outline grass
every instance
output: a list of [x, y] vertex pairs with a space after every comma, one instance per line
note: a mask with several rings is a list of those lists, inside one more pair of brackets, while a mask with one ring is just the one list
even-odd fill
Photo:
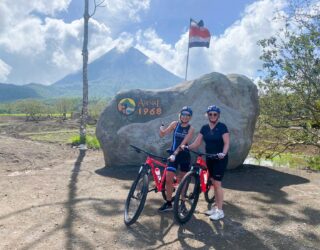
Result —
[[0, 117], [15, 117], [20, 116], [18, 117], [26, 116], [26, 114], [0, 114]]
[[[87, 135], [86, 138], [86, 144], [88, 148], [95, 149], [100, 149], [100, 144], [96, 136]], [[84, 143], [81, 140], [80, 135], [76, 135], [76, 136], [71, 137], [70, 141], [73, 146], [77, 146]]]
[[313, 156], [315, 157], [311, 157], [308, 161], [308, 162], [310, 169], [311, 169], [315, 170], [320, 171], [320, 156]]
[[64, 131], [66, 132], [60, 131], [53, 131], [37, 133], [30, 133], [26, 136], [33, 140], [38, 141], [54, 143], [65, 144], [71, 143], [69, 141], [71, 136], [76, 136], [79, 132], [75, 130], [71, 131]]
[[[72, 138], [76, 138], [79, 134], [79, 130], [77, 129], [67, 129], [69, 130], [63, 129], [65, 130], [49, 131], [37, 132], [25, 133], [21, 133], [21, 135], [25, 136], [31, 139], [32, 140], [46, 142], [52, 143], [67, 144], [72, 144]], [[94, 137], [95, 129], [96, 128], [90, 128], [88, 129], [87, 130], [88, 134], [90, 137]]]
[[[272, 158], [264, 159], [266, 158], [261, 158], [257, 159], [258, 162], [261, 161], [265, 160], [271, 162], [274, 167], [287, 167], [291, 168], [304, 169], [306, 168], [317, 171], [320, 171], [320, 156], [314, 156], [306, 155], [302, 153], [301, 154], [297, 153], [280, 153], [280, 154]], [[251, 156], [255, 158], [255, 154], [251, 152]]]
[[288, 167], [297, 168], [303, 168], [308, 166], [307, 160], [308, 158], [309, 157], [304, 155], [298, 154], [300, 155], [289, 153], [283, 153], [273, 158], [272, 161], [276, 164], [274, 165], [283, 166], [287, 165]]
[[[27, 114], [23, 114], [19, 113], [15, 114], [10, 114], [4, 113], [6, 114], [0, 114], [0, 117], [23, 117], [27, 116]], [[44, 117], [50, 116], [53, 117], [62, 117], [62, 115], [57, 113], [55, 114], [39, 114], [39, 116]], [[70, 112], [69, 114], [68, 112], [66, 115], [67, 118], [70, 118], [71, 116]]]

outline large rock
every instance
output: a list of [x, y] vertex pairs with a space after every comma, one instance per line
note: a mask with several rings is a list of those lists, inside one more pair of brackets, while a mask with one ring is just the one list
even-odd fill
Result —
[[178, 119], [178, 115], [180, 108], [187, 105], [192, 107], [194, 114], [191, 121], [196, 131], [195, 136], [197, 135], [202, 125], [207, 123], [207, 119], [205, 116], [205, 111], [208, 106], [214, 104], [218, 105], [221, 109], [221, 114], [220, 121], [224, 122], [229, 129], [231, 140], [231, 144], [229, 154], [229, 163], [228, 168], [235, 168], [243, 163], [249, 152], [252, 142], [255, 125], [259, 112], [259, 107], [257, 89], [255, 85], [245, 76], [234, 74], [225, 76], [219, 73], [211, 73], [193, 81], [184, 82], [174, 87], [160, 90], [132, 90], [120, 93], [110, 102], [101, 115], [97, 125], [96, 134], [101, 144], [103, 150], [106, 166], [111, 165], [132, 165], [139, 164], [145, 160], [145, 156], [137, 153], [128, 146], [132, 144], [158, 155], [167, 156], [165, 150], [171, 146], [172, 134], [161, 139], [158, 134], [161, 123], [167, 125], [172, 121]]

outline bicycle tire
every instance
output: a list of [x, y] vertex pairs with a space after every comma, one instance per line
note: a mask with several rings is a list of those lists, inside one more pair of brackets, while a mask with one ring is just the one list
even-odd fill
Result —
[[[194, 172], [188, 172], [183, 178], [178, 187], [175, 197], [173, 211], [175, 220], [180, 224], [184, 224], [190, 220], [194, 212], [199, 198], [200, 192], [200, 183], [199, 176]], [[186, 204], [190, 205], [190, 209], [186, 211], [182, 212], [180, 208], [183, 201], [179, 196], [184, 195], [186, 199], [187, 198], [184, 202]], [[193, 189], [191, 186], [190, 194], [188, 193], [189, 187], [192, 183], [193, 185]], [[184, 192], [184, 194], [181, 193]]]
[[[124, 217], [124, 223], [128, 226], [129, 226], [136, 222], [140, 215], [144, 207], [148, 191], [148, 186], [149, 182], [148, 175], [147, 173], [142, 171], [143, 172], [139, 173], [136, 179], [133, 183], [130, 189], [127, 199], [126, 198]], [[141, 201], [137, 204], [137, 208], [133, 211], [133, 215], [131, 217], [130, 212], [130, 206], [133, 203], [134, 199]], [[135, 197], [134, 195], [137, 187], [140, 188], [140, 184], [141, 185], [141, 189], [139, 193], [137, 193]], [[142, 184], [140, 183], [142, 180]]]
[[215, 196], [214, 191], [211, 186], [212, 184], [210, 180], [209, 179], [206, 185], [206, 190], [204, 194], [205, 198], [205, 200], [208, 201], [206, 202], [210, 204], [214, 203], [215, 199]]

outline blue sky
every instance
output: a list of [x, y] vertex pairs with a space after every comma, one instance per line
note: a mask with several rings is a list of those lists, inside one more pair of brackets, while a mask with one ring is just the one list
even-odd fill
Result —
[[[102, 55], [112, 48], [117, 46], [120, 52], [131, 46], [136, 47], [156, 62], [177, 75], [184, 76], [188, 37], [188, 28], [190, 16], [196, 20], [202, 19], [212, 35], [210, 48], [191, 48], [190, 57], [189, 80], [213, 71], [224, 73], [240, 73], [255, 79], [261, 66], [259, 59], [260, 50], [257, 45], [257, 41], [275, 34], [283, 26], [283, 22], [274, 22], [274, 15], [284, 10], [287, 0], [185, 0], [118, 0], [116, 1], [105, 1], [105, 8], [98, 8], [96, 13], [90, 22], [90, 39], [89, 48], [91, 61]], [[81, 56], [83, 21], [83, 0], [27, 0], [1, 0], [0, 5], [0, 68], [0, 82], [23, 84], [34, 82], [48, 84], [55, 82], [65, 75], [80, 69], [82, 61]]]
[[[167, 42], [172, 44], [176, 42], [183, 31], [184, 32], [188, 27], [188, 23], [190, 18], [197, 20], [203, 19], [207, 27], [215, 34], [222, 34], [226, 28], [227, 28], [240, 18], [246, 6], [256, 1], [254, 0], [226, 0], [222, 1], [216, 0], [188, 0], [190, 1], [180, 0], [173, 1], [165, 0], [155, 0], [150, 2], [150, 6], [148, 10], [141, 13], [140, 20], [139, 22], [129, 22], [124, 24], [121, 30], [118, 29], [113, 31], [113, 35], [117, 36], [124, 31], [133, 32], [140, 29], [154, 28], [160, 36]], [[77, 1], [73, 0], [70, 4], [67, 12], [62, 12], [58, 13], [57, 18], [61, 18], [66, 22], [81, 18], [83, 14], [83, 1]]]

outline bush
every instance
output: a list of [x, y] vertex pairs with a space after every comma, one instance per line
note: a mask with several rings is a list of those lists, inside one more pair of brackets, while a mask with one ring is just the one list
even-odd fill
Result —
[[310, 168], [311, 169], [315, 170], [320, 171], [320, 156], [314, 156], [316, 157], [311, 157], [308, 161], [308, 165]]
[[[100, 149], [100, 144], [96, 136], [92, 136], [88, 135], [86, 137], [86, 144], [88, 148], [95, 149]], [[76, 135], [76, 136], [71, 137], [70, 141], [73, 146], [77, 146], [84, 143], [85, 142], [81, 141], [80, 135]]]

